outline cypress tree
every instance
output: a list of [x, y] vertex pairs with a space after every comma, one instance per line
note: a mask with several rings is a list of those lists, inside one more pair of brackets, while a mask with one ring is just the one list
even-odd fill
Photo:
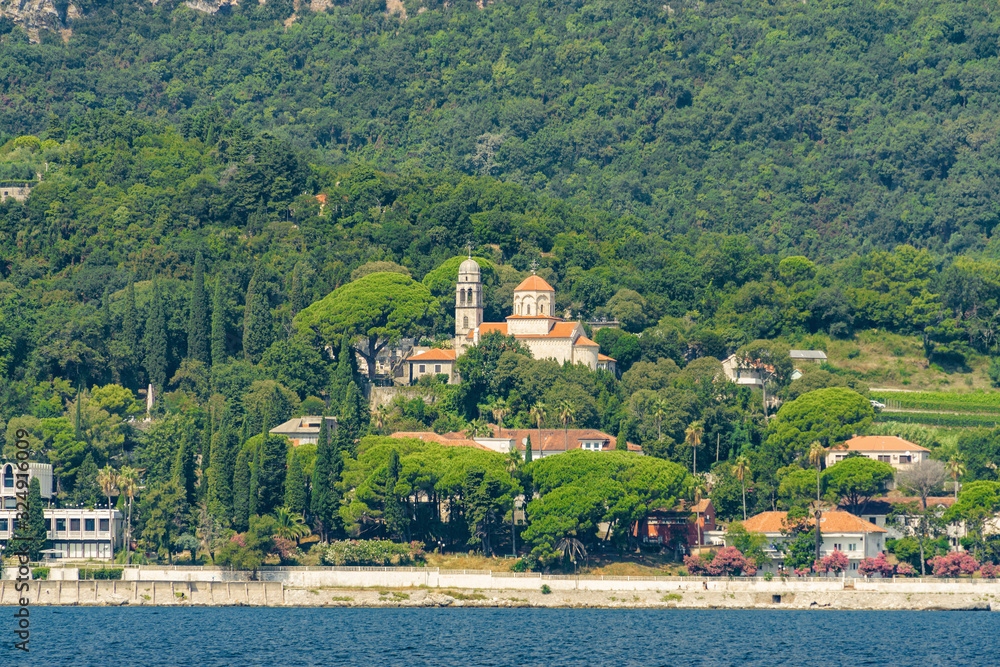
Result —
[[529, 434], [526, 439], [525, 456], [525, 463], [531, 463], [533, 459], [532, 446]]
[[209, 484], [208, 497], [208, 504], [209, 512], [224, 522], [229, 523], [233, 516], [233, 476], [235, 463], [233, 459], [235, 447], [232, 441], [235, 435], [232, 430], [230, 413], [226, 412], [223, 416], [219, 427], [213, 437], [210, 466], [208, 473]]
[[78, 390], [76, 398], [75, 417], [74, 424], [74, 439], [78, 442], [82, 442], [84, 441], [82, 429], [82, 389], [78, 387]]
[[45, 525], [44, 511], [40, 489], [40, 480], [33, 476], [29, 484], [28, 497], [28, 513], [27, 532], [32, 538], [29, 548], [29, 559], [33, 561], [40, 560], [42, 550], [46, 548], [47, 540], [47, 533]]
[[196, 504], [196, 465], [195, 450], [197, 446], [197, 435], [193, 426], [189, 426], [186, 430], [174, 460], [171, 473], [173, 483], [182, 491], [185, 502], [188, 506]]
[[204, 281], [204, 261], [202, 253], [199, 251], [196, 256], [192, 288], [189, 305], [189, 318], [187, 336], [187, 358], [209, 364], [209, 332], [210, 326], [208, 314], [208, 299]]
[[260, 483], [261, 455], [262, 445], [257, 445], [254, 452], [253, 461], [251, 466], [250, 475], [248, 501], [248, 508], [249, 516], [255, 516], [260, 514]]
[[107, 343], [110, 339], [112, 329], [112, 325], [110, 307], [110, 288], [106, 285], [103, 292], [101, 308], [101, 326], [104, 343], [106, 350]]
[[338, 355], [338, 364], [332, 379], [329, 392], [331, 410], [339, 413], [343, 399], [354, 376], [354, 358], [353, 351], [347, 336], [343, 336], [340, 351]]
[[285, 494], [284, 503], [291, 512], [300, 515], [304, 515], [306, 508], [306, 504], [307, 496], [304, 475], [298, 453], [293, 451], [289, 465], [285, 485]]
[[272, 324], [272, 316], [266, 293], [261, 266], [259, 264], [250, 281], [246, 295], [244, 314], [244, 324], [243, 345], [245, 358], [253, 363], [258, 363], [264, 353], [271, 344]]
[[389, 452], [388, 472], [384, 491], [383, 510], [383, 519], [390, 534], [397, 539], [403, 540], [407, 538], [408, 528], [407, 513], [405, 507], [397, 495], [395, 489], [400, 473], [400, 464], [398, 452], [394, 449]]
[[220, 275], [216, 277], [211, 316], [211, 364], [223, 364], [226, 358], [225, 339], [226, 341], [225, 322], [224, 315], [225, 311], [222, 294], [222, 280]]
[[166, 383], [167, 361], [167, 338], [166, 321], [162, 296], [158, 281], [154, 278], [153, 285], [153, 296], [147, 321], [146, 330], [146, 356], [145, 367], [150, 381], [159, 394], [161, 393]]
[[77, 471], [72, 498], [74, 504], [93, 508], [100, 500], [100, 492], [97, 485], [97, 478], [99, 470], [96, 464], [92, 453], [88, 452], [83, 462]]
[[208, 490], [209, 471], [211, 464], [211, 453], [214, 425], [214, 409], [210, 409], [208, 418], [202, 431], [201, 448], [201, 482], [198, 488], [200, 498], [206, 498]]
[[627, 451], [627, 435], [625, 427], [624, 422], [623, 422], [619, 429], [619, 432], [616, 441], [615, 449], [618, 451]]
[[326, 416], [324, 416], [317, 444], [317, 452], [312, 483], [312, 491], [310, 507], [311, 513], [316, 526], [324, 540], [335, 530], [339, 499], [336, 488], [340, 476], [339, 453], [331, 440]]
[[241, 449], [236, 460], [232, 485], [233, 493], [233, 528], [238, 532], [243, 532], [248, 529], [250, 512], [249, 502], [250, 496], [250, 468], [245, 450]]
[[368, 412], [356, 384], [352, 381], [349, 385], [342, 402], [338, 423], [338, 434], [343, 432], [347, 446], [346, 451], [353, 453], [355, 443], [364, 433], [368, 423]]
[[302, 262], [297, 262], [294, 267], [291, 281], [290, 298], [289, 297], [292, 318], [305, 308], [305, 297], [303, 292], [302, 277]]
[[139, 327], [134, 285], [134, 278], [130, 276], [128, 284], [125, 310], [122, 327], [122, 335], [121, 339], [124, 347], [125, 359], [125, 369], [127, 373], [131, 373], [138, 357], [140, 344], [139, 337]]

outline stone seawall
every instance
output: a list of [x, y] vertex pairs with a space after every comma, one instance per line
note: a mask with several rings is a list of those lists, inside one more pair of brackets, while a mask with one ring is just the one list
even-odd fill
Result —
[[[435, 606], [516, 607], [774, 609], [979, 610], [1000, 609], [1000, 582], [976, 580], [905, 580], [799, 579], [780, 580], [679, 577], [582, 577], [479, 571], [451, 571], [432, 568], [275, 568], [258, 572], [258, 580], [248, 581], [249, 573], [211, 568], [141, 568], [126, 568], [123, 581], [75, 580], [73, 568], [58, 568], [60, 580], [32, 581], [26, 597], [34, 605], [276, 606], [401, 607]], [[0, 581], [0, 605], [17, 605], [24, 594], [15, 589], [16, 581]]]

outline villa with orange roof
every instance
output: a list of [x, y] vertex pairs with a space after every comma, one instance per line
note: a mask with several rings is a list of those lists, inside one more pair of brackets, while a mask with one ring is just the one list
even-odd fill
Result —
[[[821, 556], [826, 556], [836, 551], [842, 552], [848, 559], [847, 576], [858, 576], [858, 567], [863, 559], [875, 557], [885, 549], [886, 529], [845, 511], [822, 512], [820, 520]], [[764, 572], [777, 572], [783, 563], [785, 555], [782, 547], [792, 538], [787, 535], [787, 512], [766, 511], [741, 522], [748, 532], [762, 534], [766, 539], [765, 551], [772, 561], [763, 568]], [[725, 531], [706, 531], [706, 542], [724, 543]], [[811, 517], [805, 520], [810, 529], [815, 523], [815, 519]]]
[[844, 460], [849, 454], [856, 453], [871, 459], [887, 463], [899, 470], [929, 458], [930, 450], [895, 436], [880, 436], [876, 435], [855, 437], [845, 442], [839, 447], [831, 449], [827, 456], [826, 466], [831, 466], [840, 461]]
[[555, 291], [543, 278], [533, 274], [520, 283], [514, 290], [512, 312], [503, 322], [483, 322], [484, 301], [480, 267], [476, 260], [469, 258], [460, 264], [456, 289], [454, 350], [425, 350], [408, 358], [408, 384], [412, 384], [424, 375], [448, 374], [450, 383], [457, 383], [456, 361], [467, 349], [477, 344], [482, 336], [494, 331], [512, 336], [529, 349], [535, 359], [551, 359], [563, 364], [582, 364], [593, 370], [615, 371], [615, 359], [600, 353], [600, 345], [588, 338], [581, 322], [564, 320], [555, 315]]

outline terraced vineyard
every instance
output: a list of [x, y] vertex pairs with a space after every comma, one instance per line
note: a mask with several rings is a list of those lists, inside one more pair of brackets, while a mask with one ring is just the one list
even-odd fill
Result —
[[877, 417], [878, 421], [911, 423], [953, 427], [994, 427], [1000, 424], [1000, 393], [982, 392], [962, 394], [946, 392], [887, 392], [881, 393], [874, 391], [872, 397], [886, 406]]

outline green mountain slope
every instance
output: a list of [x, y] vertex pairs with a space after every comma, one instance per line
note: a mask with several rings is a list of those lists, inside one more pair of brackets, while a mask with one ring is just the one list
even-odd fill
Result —
[[408, 4], [408, 19], [385, 14], [381, 3], [353, 3], [318, 13], [302, 11], [289, 27], [292, 3], [277, 1], [209, 16], [174, 2], [93, 4], [66, 46], [52, 33], [36, 46], [8, 24], [0, 55], [0, 128], [13, 135], [41, 131], [56, 118], [120, 102], [140, 116], [167, 116], [191, 136], [206, 138], [215, 118], [236, 119], [247, 127], [271, 132], [333, 164], [362, 159], [388, 170], [441, 169], [493, 175], [564, 199], [642, 216], [660, 233], [693, 229], [749, 234], [772, 252], [793, 249], [818, 259], [907, 242], [951, 253], [985, 246], [999, 215], [991, 196], [1000, 184], [997, 161], [997, 18], [983, 6], [951, 1], [835, 2], [570, 2], [504, 0], [479, 9], [473, 2]]

